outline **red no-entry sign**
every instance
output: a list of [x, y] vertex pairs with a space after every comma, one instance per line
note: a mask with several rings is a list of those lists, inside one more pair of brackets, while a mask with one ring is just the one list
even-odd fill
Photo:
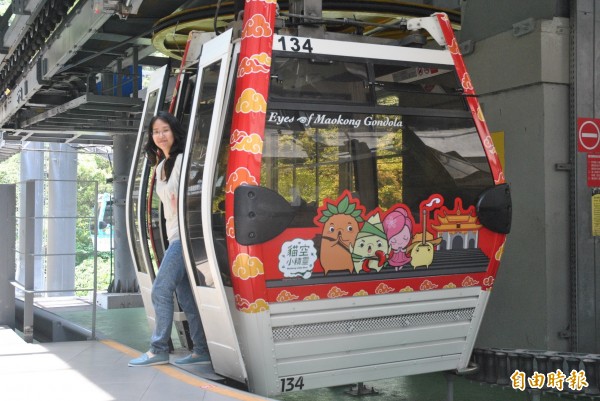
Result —
[[582, 118], [578, 118], [577, 123], [578, 145], [578, 151], [591, 153], [600, 152], [600, 119]]

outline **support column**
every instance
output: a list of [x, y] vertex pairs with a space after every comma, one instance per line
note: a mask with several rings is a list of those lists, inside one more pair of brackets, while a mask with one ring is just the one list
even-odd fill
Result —
[[[77, 154], [72, 148], [65, 144], [50, 144], [48, 179], [47, 253], [46, 272], [46, 287], [47, 291], [58, 290], [75, 289], [75, 270], [77, 199]], [[74, 292], [49, 292], [48, 296], [74, 295]]]
[[138, 285], [135, 274], [134, 267], [130, 251], [127, 237], [125, 203], [127, 188], [127, 181], [131, 166], [136, 140], [135, 135], [115, 135], [113, 138], [113, 167], [114, 175], [113, 179], [114, 201], [113, 205], [114, 225], [115, 267], [115, 276], [109, 292], [114, 293], [138, 292]]
[[[512, 231], [509, 235], [477, 341], [478, 347], [544, 349], [559, 351], [571, 351], [567, 331], [570, 323], [569, 252], [569, 177], [563, 166], [569, 161], [569, 20], [559, 11], [558, 2], [521, 2], [517, 0], [480, 0], [464, 2], [462, 41], [470, 51], [465, 60], [490, 131], [497, 133], [497, 140], [503, 138], [506, 160], [504, 173], [511, 188], [513, 207]], [[491, 21], [489, 15], [498, 16]]]
[[[23, 147], [21, 151], [20, 179], [21, 184], [20, 188], [21, 194], [25, 193], [25, 181], [30, 180], [35, 180], [35, 190], [40, 196], [35, 198], [34, 206], [33, 204], [35, 221], [32, 225], [33, 233], [31, 233], [33, 239], [32, 248], [34, 255], [42, 255], [42, 238], [43, 220], [42, 222], [44, 200], [43, 193], [44, 165], [44, 143], [34, 142], [27, 142]], [[25, 248], [25, 222], [23, 218], [19, 222], [19, 262], [17, 266], [17, 281], [24, 284], [26, 259]], [[41, 256], [33, 256], [33, 288], [36, 290], [43, 290], [45, 286], [45, 281]], [[25, 203], [25, 197], [20, 195], [20, 202], [19, 207], [20, 213], [20, 217], [24, 217]]]
[[572, 220], [570, 241], [571, 249], [571, 296], [572, 300], [571, 333], [571, 351], [594, 353], [600, 352], [600, 274], [598, 274], [600, 265], [600, 237], [592, 235], [592, 196], [600, 192], [600, 188], [589, 186], [587, 181], [588, 169], [588, 153], [578, 152], [577, 118], [600, 118], [600, 102], [597, 97], [600, 89], [600, 4], [592, 0], [577, 0], [571, 2], [571, 22], [573, 33], [571, 66], [572, 88], [572, 105], [570, 127], [571, 172], [569, 181], [571, 185], [570, 192], [570, 216]]
[[16, 186], [13, 184], [0, 185], [0, 205], [4, 205], [0, 208], [0, 225], [3, 229], [0, 232], [0, 326], [4, 325], [13, 328], [15, 327], [15, 289], [9, 282], [15, 279], [15, 240], [16, 220], [15, 216], [16, 210]]

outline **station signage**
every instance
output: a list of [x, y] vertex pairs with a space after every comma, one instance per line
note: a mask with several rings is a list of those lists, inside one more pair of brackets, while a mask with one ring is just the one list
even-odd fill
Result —
[[600, 187], [600, 154], [587, 154], [587, 183], [588, 187]]

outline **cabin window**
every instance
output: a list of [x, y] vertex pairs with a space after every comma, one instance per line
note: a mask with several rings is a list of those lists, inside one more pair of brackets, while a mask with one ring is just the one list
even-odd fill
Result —
[[269, 96], [270, 101], [287, 101], [291, 100], [315, 102], [323, 101], [345, 104], [363, 104], [369, 100], [370, 92], [368, 81], [367, 65], [363, 63], [345, 62], [339, 62], [329, 59], [309, 58], [284, 58], [275, 59]]
[[217, 158], [217, 162], [213, 184], [213, 194], [211, 211], [213, 242], [214, 247], [222, 282], [226, 286], [231, 286], [231, 272], [229, 266], [228, 255], [228, 251], [226, 243], [227, 233], [225, 214], [225, 202], [227, 177], [227, 167], [230, 144], [230, 137], [233, 109], [231, 106], [235, 89], [235, 80], [232, 80], [232, 86], [229, 90], [231, 97], [224, 121], [223, 132]]
[[156, 186], [154, 185], [150, 206], [151, 208], [150, 213], [146, 214], [152, 219], [149, 226], [152, 232], [152, 238], [148, 238], [148, 247], [151, 249], [150, 256], [152, 267], [156, 272], [158, 266], [164, 255], [166, 239], [167, 237], [163, 214], [162, 204], [156, 190]]
[[[414, 213], [418, 213], [420, 203], [434, 193], [442, 194], [450, 206], [456, 198], [461, 198], [464, 208], [474, 204], [479, 193], [493, 183], [485, 153], [470, 113], [462, 96], [456, 75], [448, 66], [439, 67], [395, 64], [362, 63], [333, 60], [328, 63], [306, 59], [275, 60], [267, 113], [260, 184], [276, 191], [297, 208], [297, 215], [291, 226], [311, 226], [317, 209], [325, 199], [335, 199], [347, 189], [370, 211], [377, 207], [385, 210], [397, 203], [405, 203]], [[328, 72], [319, 76], [319, 70]]]
[[188, 134], [193, 136], [190, 157], [186, 177], [186, 197], [185, 201], [186, 209], [185, 214], [187, 223], [183, 229], [187, 230], [186, 234], [191, 252], [192, 265], [196, 266], [195, 285], [204, 285], [213, 281], [205, 276], [209, 274], [206, 251], [204, 241], [201, 212], [202, 179], [206, 155], [206, 151], [212, 120], [214, 104], [221, 65], [220, 60], [203, 68], [200, 85], [200, 93], [196, 107], [196, 112], [193, 126]]
[[373, 84], [376, 101], [379, 106], [402, 107], [409, 110], [428, 109], [435, 109], [439, 112], [445, 110], [465, 110], [465, 102], [461, 95], [462, 89], [457, 83], [453, 70], [447, 66], [441, 67], [406, 65], [393, 65], [373, 64]]
[[[149, 239], [143, 234], [147, 234], [145, 230], [146, 224], [146, 216], [144, 212], [145, 208], [138, 207], [145, 204], [148, 194], [147, 181], [150, 168], [146, 168], [145, 155], [141, 149], [135, 162], [135, 172], [130, 204], [132, 208], [130, 218], [131, 227], [134, 227], [133, 231], [133, 243], [136, 250], [134, 254], [138, 271], [149, 274], [148, 267], [144, 261], [139, 258], [146, 253], [145, 248], [146, 244], [142, 244]], [[158, 100], [159, 90], [158, 89], [149, 93], [146, 106], [145, 112], [142, 117], [141, 126], [144, 134], [149, 122], [155, 112]], [[142, 227], [145, 231], [142, 233]]]

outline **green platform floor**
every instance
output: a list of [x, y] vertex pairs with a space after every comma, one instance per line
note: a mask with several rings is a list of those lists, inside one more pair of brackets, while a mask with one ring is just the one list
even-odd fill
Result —
[[[282, 401], [355, 401], [359, 400], [380, 401], [448, 401], [447, 382], [442, 372], [397, 378], [363, 383], [369, 389], [374, 388], [379, 394], [357, 396], [346, 394], [351, 386], [344, 386], [289, 393], [276, 397]], [[142, 352], [148, 349], [150, 335], [144, 310], [143, 308], [105, 309], [97, 308], [96, 319], [96, 338], [113, 340]], [[454, 376], [453, 401], [517, 401], [536, 400], [545, 401], [578, 399], [585, 400], [591, 398], [571, 395], [566, 392], [558, 394], [542, 394], [535, 398], [530, 393], [497, 386], [492, 386]], [[46, 309], [69, 321], [87, 329], [91, 329], [92, 316], [91, 307], [80, 306], [54, 307]], [[174, 340], [175, 349], [179, 346], [178, 341]], [[174, 331], [173, 339], [177, 338]]]

